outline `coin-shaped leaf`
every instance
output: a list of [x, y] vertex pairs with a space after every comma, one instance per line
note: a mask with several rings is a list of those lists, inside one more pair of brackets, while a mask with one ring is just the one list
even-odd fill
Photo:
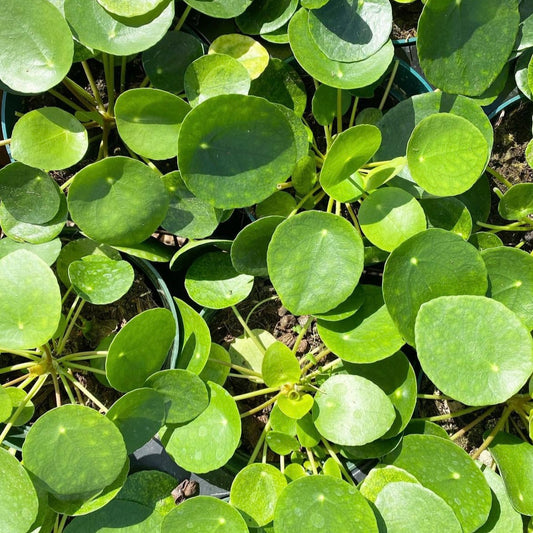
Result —
[[434, 198], [422, 199], [420, 202], [428, 220], [428, 227], [439, 227], [460, 235], [463, 239], [468, 240], [473, 227], [472, 217], [465, 204], [455, 197], [448, 197], [444, 198]]
[[208, 394], [207, 389], [203, 381], [195, 374], [187, 370], [179, 369], [171, 369], [157, 372], [151, 375], [146, 381], [145, 386], [151, 388], [159, 393], [163, 397], [166, 415], [166, 424], [182, 424], [193, 419], [201, 413], [208, 405]]
[[440, 437], [429, 435], [407, 435], [397, 449], [384, 458], [384, 462], [402, 468], [415, 477], [422, 485], [442, 498], [454, 511], [464, 531], [470, 533], [477, 530], [487, 519], [492, 503], [492, 499], [490, 489], [483, 475], [474, 462], [467, 453], [454, 443]]
[[354, 486], [342, 480], [327, 476], [306, 476], [291, 482], [283, 491], [279, 497], [274, 516], [276, 532], [283, 533], [292, 533], [296, 531], [311, 531], [316, 530], [329, 531], [337, 533], [378, 533], [378, 528], [373, 511], [367, 501]]
[[288, 417], [298, 420], [302, 418], [313, 408], [314, 402], [313, 396], [309, 394], [303, 394], [299, 393], [293, 394], [286, 394], [288, 395], [283, 394], [277, 399], [277, 404], [282, 412], [284, 414]]
[[486, 139], [478, 129], [467, 119], [448, 113], [438, 113], [425, 118], [414, 129], [407, 146], [407, 156], [409, 168], [415, 181], [429, 193], [439, 196], [453, 196], [464, 192], [474, 185], [482, 173], [487, 162], [489, 148]]
[[498, 211], [503, 218], [510, 220], [520, 220], [526, 218], [533, 213], [533, 184], [529, 183], [518, 183], [506, 191], [498, 206]]
[[417, 484], [418, 482], [415, 477], [403, 469], [390, 465], [380, 463], [371, 470], [359, 486], [359, 489], [363, 496], [374, 503], [380, 491], [390, 483], [401, 482], [413, 483]]
[[287, 455], [293, 452], [299, 451], [302, 445], [296, 438], [281, 432], [275, 431], [269, 431], [265, 437], [265, 441], [270, 449], [275, 453], [282, 455]]
[[[515, 0], [488, 0], [483, 3], [484, 9], [481, 13], [476, 3], [453, 0], [445, 0], [438, 2], [429, 2], [423, 11], [419, 21], [417, 47], [421, 65], [428, 80], [445, 92], [474, 96], [482, 94], [496, 78], [509, 58], [517, 35], [520, 18]], [[455, 27], [458, 31], [442, 34], [442, 27]], [[436, 39], [438, 33], [441, 37]]]
[[533, 329], [533, 258], [530, 254], [518, 249], [500, 246], [482, 251], [482, 257], [486, 265], [489, 279], [490, 297], [504, 304], [521, 318], [529, 330]]
[[24, 403], [24, 406], [17, 416], [11, 423], [15, 426], [22, 426], [31, 420], [35, 412], [35, 405], [31, 400], [27, 401], [27, 393], [22, 389], [15, 387], [8, 387], [4, 389], [9, 398], [9, 403], [11, 406], [11, 411], [9, 414], [9, 418], [15, 415], [20, 406]]
[[439, 296], [459, 294], [470, 294], [485, 295], [487, 288], [487, 275], [486, 268], [479, 252], [471, 245], [455, 234], [441, 229], [433, 228], [417, 234], [398, 246], [390, 255], [385, 265], [383, 280], [383, 294], [387, 309], [407, 343], [414, 344], [414, 323], [420, 306], [425, 302]]
[[296, 59], [303, 69], [320, 82], [335, 88], [350, 89], [365, 87], [379, 80], [386, 71], [392, 61], [394, 48], [390, 39], [374, 54], [360, 61], [343, 62], [329, 59], [314, 41], [309, 28], [308, 19], [308, 10], [301, 9], [293, 15], [288, 27], [290, 45]]
[[345, 114], [350, 107], [352, 96], [348, 91], [343, 91], [321, 84], [316, 90], [313, 96], [312, 103], [312, 113], [318, 123], [324, 126], [331, 124], [337, 115], [337, 104], [338, 92], [341, 91], [341, 116]]
[[[90, 498], [114, 481], [120, 473], [127, 458], [126, 449], [121, 433], [112, 422], [91, 408], [78, 405], [65, 405], [49, 411], [40, 417], [32, 426], [23, 445], [23, 458], [26, 469], [44, 485], [49, 493], [63, 499], [73, 499]], [[50, 468], [47, 458], [54, 456], [54, 468]]]
[[[533, 343], [528, 329], [515, 314], [500, 302], [482, 296], [460, 295], [439, 297], [422, 305], [416, 319], [415, 336], [418, 355], [423, 370], [442, 392], [467, 405], [489, 405], [503, 402], [519, 391], [533, 372]], [[479, 316], [484, 316], [484, 321], [480, 323]]]
[[155, 372], [160, 370], [174, 341], [176, 332], [176, 322], [170, 310], [162, 308], [156, 308], [144, 311], [133, 318], [120, 330], [110, 345], [106, 362], [106, 375], [113, 387], [120, 391], [124, 392], [132, 390], [143, 385], [146, 379]]
[[182, 121], [190, 110], [190, 106], [180, 98], [168, 92], [150, 88], [138, 88], [123, 92], [116, 101], [115, 108], [116, 125], [121, 138], [133, 151], [145, 157], [158, 160], [167, 159], [177, 155], [177, 140]]
[[[260, 350], [252, 338], [245, 332], [243, 335], [238, 337], [230, 344], [229, 351], [232, 363], [249, 368], [259, 373], [261, 372], [264, 355], [264, 351]], [[265, 330], [257, 329], [253, 329], [252, 332], [256, 337], [265, 350], [276, 341], [272, 334]]]
[[167, 451], [182, 468], [197, 473], [206, 473], [221, 467], [232, 457], [239, 443], [241, 435], [241, 422], [239, 412], [235, 400], [220, 386], [211, 382], [207, 384], [210, 395], [209, 405], [199, 416], [189, 423], [173, 429], [167, 429], [162, 437], [162, 441]]
[[230, 497], [230, 504], [240, 511], [249, 526], [254, 527], [261, 527], [272, 521], [277, 501], [280, 494], [287, 485], [287, 480], [280, 470], [269, 464], [256, 464], [249, 464], [237, 474], [231, 486]]
[[[274, 105], [261, 98], [242, 95], [221, 95], [207, 100], [192, 110], [184, 120], [178, 141], [178, 160], [183, 179], [190, 190], [197, 196], [220, 208], [246, 207], [266, 198], [276, 191], [276, 185], [288, 178], [296, 162], [296, 151], [293, 131], [283, 113]], [[220, 157], [222, 153], [230, 156]]]
[[378, 149], [381, 141], [381, 133], [377, 127], [370, 125], [359, 125], [351, 128], [338, 135], [328, 152], [320, 176], [320, 183], [328, 195], [342, 202], [348, 202], [358, 198], [363, 194], [364, 190], [361, 184], [354, 177], [355, 172], [371, 159]]
[[86, 128], [71, 114], [56, 107], [45, 107], [40, 109], [35, 109], [27, 113], [17, 121], [13, 129], [11, 149], [13, 158], [29, 166], [51, 170], [63, 169], [78, 163], [83, 157], [88, 147], [88, 138]]
[[314, 41], [325, 55], [330, 59], [343, 62], [361, 61], [377, 52], [389, 38], [392, 28], [392, 9], [390, 3], [386, 0], [367, 0], [363, 2], [356, 0], [329, 0], [323, 7], [309, 11], [309, 30]]
[[0, 518], [4, 531], [11, 533], [25, 533], [31, 530], [31, 526], [37, 517], [39, 504], [38, 496], [31, 480], [26, 471], [16, 458], [4, 449], [0, 449], [0, 469], [2, 473], [0, 480], [0, 489], [3, 496], [2, 504], [0, 507]]
[[298, 0], [268, 0], [258, 1], [256, 0], [244, 13], [236, 18], [236, 22], [240, 30], [244, 33], [250, 35], [268, 33], [278, 29], [288, 22], [296, 10], [298, 5]]
[[324, 382], [315, 397], [315, 405], [313, 409], [313, 418], [318, 431], [327, 439], [340, 445], [359, 446], [375, 440], [384, 435], [390, 428], [394, 421], [396, 416], [394, 408], [384, 391], [368, 379], [353, 375], [337, 375], [331, 377]]
[[54, 239], [48, 242], [40, 244], [33, 244], [15, 241], [7, 237], [0, 239], [0, 258], [1, 258], [17, 250], [24, 249], [33, 253], [38, 256], [50, 267], [55, 262], [59, 255], [61, 250], [61, 242], [59, 238]]
[[76, 174], [69, 189], [68, 204], [72, 218], [85, 234], [96, 241], [114, 245], [125, 246], [139, 243], [150, 237], [164, 219], [169, 203], [169, 198], [163, 183], [158, 174], [140, 161], [128, 157], [110, 157], [87, 166]]
[[174, 12], [174, 3], [170, 2], [158, 16], [148, 23], [136, 26], [127, 24], [115, 18], [102, 7], [98, 1], [72, 0], [65, 0], [65, 14], [76, 38], [87, 47], [118, 56], [135, 54], [145, 50], [157, 43], [167, 31], [172, 23]]
[[300, 378], [301, 371], [298, 359], [286, 345], [278, 341], [269, 346], [265, 353], [262, 365], [262, 375], [265, 382], [268, 387], [276, 387], [288, 383], [297, 383]]
[[205, 382], [211, 381], [220, 385], [223, 386], [230, 372], [231, 358], [228, 351], [223, 347], [215, 343], [211, 343], [211, 349], [209, 353], [209, 358], [199, 375], [200, 378]]
[[236, 17], [244, 12], [252, 2], [252, 0], [224, 0], [224, 2], [213, 1], [207, 2], [203, 0], [186, 0], [186, 3], [194, 9], [211, 17], [225, 19]]
[[103, 6], [107, 11], [119, 17], [131, 18], [132, 17], [138, 17], [146, 14], [154, 10], [163, 6], [168, 0], [135, 0], [125, 3], [121, 0], [97, 0], [99, 4]]
[[370, 194], [362, 203], [358, 213], [359, 222], [362, 230], [369, 241], [383, 250], [390, 251], [415, 234], [426, 229], [426, 218], [423, 208], [414, 197], [404, 190], [394, 187], [387, 187], [377, 190]]
[[[361, 238], [355, 229], [347, 220], [333, 214], [315, 211], [307, 211], [294, 216], [281, 223], [275, 230], [268, 249], [267, 262], [271, 280], [284, 305], [295, 314], [323, 313], [332, 309], [348, 298], [353, 291], [361, 275], [363, 264], [363, 246]], [[332, 276], [333, 271], [343, 271], [343, 277]]]
[[61, 311], [61, 296], [57, 280], [48, 265], [34, 254], [25, 250], [18, 250], [0, 259], [0, 345], [6, 349], [26, 349], [38, 347], [48, 342], [58, 327]]
[[211, 496], [199, 496], [185, 501], [170, 512], [165, 518], [161, 527], [161, 533], [172, 533], [182, 530], [184, 525], [188, 526], [197, 533], [212, 533], [216, 531], [218, 533], [247, 533], [248, 529], [246, 523], [239, 512], [229, 504], [221, 500]]
[[6, 210], [17, 220], [31, 224], [40, 224], [50, 222], [59, 212], [62, 194], [55, 182], [46, 172], [18, 162], [13, 162], [0, 170], [0, 197]]
[[182, 31], [174, 32], [167, 32], [161, 40], [143, 53], [142, 58], [143, 66], [153, 86], [157, 88], [177, 94], [183, 91], [184, 87], [184, 76], [186, 68], [196, 59], [203, 55], [203, 46], [201, 40], [190, 34]]
[[238, 273], [233, 267], [230, 254], [222, 252], [210, 252], [201, 256], [194, 261], [187, 271], [185, 278], [185, 287], [190, 297], [199, 305], [213, 309], [221, 309], [235, 305], [247, 298], [253, 287], [253, 276]]
[[2, 4], [5, 10], [3, 18], [3, 30], [0, 34], [0, 80], [13, 90], [25, 93], [37, 93], [46, 91], [59, 83], [67, 74], [72, 64], [73, 54], [73, 41], [69, 27], [59, 10], [47, 0], [37, 0], [31, 4], [21, 3], [16, 0], [7, 0]]

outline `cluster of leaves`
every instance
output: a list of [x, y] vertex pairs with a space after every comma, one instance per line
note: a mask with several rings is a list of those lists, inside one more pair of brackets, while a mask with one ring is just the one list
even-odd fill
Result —
[[[424, 74], [440, 91], [411, 96], [393, 106], [388, 98], [403, 73], [390, 40], [392, 13], [390, 0], [184, 0], [32, 0], [31, 5], [5, 0], [6, 19], [0, 33], [0, 79], [5, 89], [27, 95], [48, 91], [58, 99], [58, 106], [31, 110], [18, 120], [8, 141], [14, 162], [0, 170], [0, 224], [6, 237], [0, 241], [0, 350], [23, 360], [1, 370], [20, 373], [0, 389], [2, 494], [0, 517], [13, 533], [99, 531], [256, 531], [431, 531], [436, 523], [450, 531], [522, 531], [522, 515], [533, 516], [531, 391], [525, 391], [533, 373], [533, 257], [522, 249], [503, 246], [497, 231], [531, 229], [532, 196], [528, 184], [512, 186], [489, 166], [494, 129], [482, 109], [502, 92], [513, 59], [517, 59], [517, 81], [526, 89], [531, 1], [484, 0], [483, 10], [474, 0], [427, 0], [420, 19], [418, 50]], [[201, 308], [232, 309], [244, 331], [228, 349], [212, 342], [208, 323], [187, 301], [175, 298], [181, 330], [179, 353], [171, 368], [160, 371], [176, 333], [172, 312], [156, 308], [139, 314], [92, 352], [64, 353], [85, 302], [106, 306], [126, 293], [133, 282], [132, 268], [119, 252], [163, 262], [184, 277], [188, 297]], [[128, 455], [158, 433], [166, 449], [180, 466], [200, 474], [226, 466], [240, 445], [243, 419], [265, 410], [267, 421], [247, 462], [231, 486], [229, 503], [200, 495], [175, 507], [168, 495], [176, 481], [161, 473], [129, 474]], [[272, 331], [251, 329], [236, 306], [249, 299], [256, 277], [268, 278], [282, 304], [294, 315], [307, 317], [292, 349], [274, 338]], [[413, 418], [418, 399], [456, 400], [467, 407], [449, 417], [481, 411], [470, 428], [497, 412], [499, 419], [472, 457], [458, 447], [440, 426]], [[31, 424], [21, 448], [20, 463], [8, 438], [13, 427], [32, 420], [32, 398], [49, 379], [59, 404]], [[233, 19], [239, 32], [219, 35], [208, 46], [182, 27], [191, 11], [208, 20]], [[72, 370], [90, 372], [124, 395], [109, 409], [72, 375]], [[221, 222], [240, 207], [252, 210], [257, 218], [230, 241], [211, 237]], [[512, 222], [507, 226], [488, 225], [491, 198], [487, 172], [510, 188], [499, 200], [499, 214]], [[381, 460], [356, 488], [346, 462], [370, 458]], [[152, 236], [158, 228], [190, 241], [173, 255]], [[128, 89], [130, 61], [139, 54], [147, 78]], [[415, 368], [420, 367], [441, 394], [418, 395]], [[69, 219], [85, 237], [62, 247], [58, 238]], [[320, 339], [318, 348], [298, 356], [301, 339], [312, 326]], [[288, 44], [295, 62], [270, 57], [267, 44]], [[59, 187], [49, 173], [79, 165], [83, 167]], [[233, 378], [249, 382], [251, 390], [233, 397], [226, 386]], [[474, 462], [487, 447], [500, 475]], [[80, 64], [90, 91], [68, 77], [73, 63]], [[373, 268], [383, 274], [379, 286], [365, 283], [364, 273]], [[267, 400], [243, 413], [237, 402], [257, 397]], [[77, 403], [76, 392], [85, 393], [102, 413]], [[105, 94], [100, 93], [94, 68], [104, 70]], [[269, 451], [279, 457], [279, 467], [267, 463]], [[60, 381], [70, 401], [61, 406]]]

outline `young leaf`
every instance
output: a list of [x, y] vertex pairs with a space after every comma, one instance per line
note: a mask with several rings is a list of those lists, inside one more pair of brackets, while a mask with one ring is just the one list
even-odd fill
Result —
[[[14, 387], [8, 387], [4, 389], [9, 398], [9, 403], [11, 406], [11, 411], [8, 418], [12, 417], [26, 398], [27, 393], [22, 389]], [[14, 427], [22, 426], [31, 420], [35, 412], [35, 406], [33, 402], [29, 400], [13, 422]]]
[[385, 465], [380, 463], [373, 468], [372, 468], [359, 487], [361, 494], [366, 498], [374, 504], [380, 491], [390, 483], [403, 482], [418, 484], [417, 479], [406, 471], [393, 465]]
[[[312, 113], [318, 123], [324, 126], [331, 124], [337, 115], [337, 106], [338, 92], [341, 89], [335, 89], [326, 85], [322, 84], [315, 91], [312, 101]], [[343, 115], [347, 112], [350, 107], [352, 98], [349, 92], [345, 91], [341, 91], [341, 110]]]
[[375, 517], [367, 501], [354, 486], [342, 480], [327, 476], [306, 476], [295, 480], [286, 487], [279, 497], [274, 516], [276, 532], [283, 533], [292, 533], [296, 531], [311, 531], [318, 528], [324, 531], [329, 531], [339, 533], [378, 533], [378, 528]]
[[212, 496], [200, 496], [187, 500], [175, 508], [166, 516], [160, 529], [161, 533], [173, 533], [182, 529], [184, 524], [190, 524], [190, 528], [196, 533], [212, 533], [215, 531], [218, 533], [248, 533], [248, 529], [246, 523], [239, 512], [229, 504]]
[[267, 464], [250, 464], [241, 470], [235, 478], [231, 486], [230, 497], [230, 504], [241, 512], [249, 527], [261, 527], [271, 522], [274, 516], [274, 510], [279, 496], [288, 483], [285, 477], [275, 466]]
[[[236, 337], [229, 347], [229, 351], [232, 363], [249, 368], [257, 373], [261, 373], [264, 352], [260, 350], [254, 341], [245, 332], [242, 336]], [[252, 331], [266, 351], [270, 345], [276, 343], [276, 340], [271, 333], [265, 330], [253, 329]]]
[[13, 406], [11, 398], [8, 392], [8, 388], [0, 387], [0, 422], [5, 422], [11, 415], [13, 411]]
[[428, 227], [437, 227], [442, 228], [457, 234], [467, 241], [470, 236], [473, 224], [472, 217], [465, 204], [455, 197], [446, 197], [444, 198], [429, 198], [420, 200], [423, 209], [428, 220]]
[[296, 395], [282, 395], [277, 399], [277, 404], [282, 412], [289, 417], [298, 420], [302, 418], [312, 409], [314, 402], [313, 397], [309, 394], [303, 394], [299, 393]]
[[261, 372], [266, 385], [269, 387], [277, 387], [288, 383], [292, 384], [297, 383], [300, 379], [301, 369], [297, 358], [287, 346], [278, 341], [269, 346], [265, 353], [262, 364], [262, 368]]
[[[361, 238], [355, 229], [347, 220], [333, 214], [315, 211], [307, 211], [294, 216], [281, 223], [275, 230], [267, 251], [267, 264], [272, 283], [285, 306], [295, 314], [309, 314], [326, 312], [343, 302], [353, 291], [361, 275], [363, 264], [363, 246]], [[340, 278], [330, 275], [333, 270], [343, 271], [344, 275]]]
[[297, 420], [291, 418], [284, 414], [276, 403], [275, 403], [273, 408], [270, 414], [270, 419], [272, 430], [276, 432], [285, 434], [289, 436], [295, 436], [297, 433]]
[[211, 382], [207, 384], [210, 395], [209, 405], [201, 414], [189, 423], [173, 429], [167, 428], [161, 438], [167, 451], [181, 467], [196, 473], [206, 473], [221, 467], [231, 458], [238, 446], [241, 435], [241, 422], [239, 412], [235, 400], [220, 386]]
[[209, 2], [207, 3], [203, 0], [186, 0], [186, 3], [194, 9], [211, 17], [225, 19], [236, 17], [244, 12], [252, 2], [252, 0], [224, 0], [224, 2]]
[[107, 11], [118, 17], [130, 18], [137, 17], [144, 15], [158, 8], [163, 7], [168, 0], [131, 0], [125, 3], [121, 0], [97, 0], [100, 5]]
[[[502, 403], [520, 390], [533, 372], [533, 344], [529, 330], [516, 315], [501, 303], [483, 296], [457, 295], [436, 298], [422, 305], [416, 319], [415, 336], [418, 355], [423, 370], [442, 392], [467, 405], [486, 405]], [[484, 322], [480, 323], [479, 316], [484, 316]]]
[[[137, 315], [122, 328], [113, 340], [110, 346], [106, 362], [106, 375], [113, 387], [122, 392], [126, 392], [143, 385], [146, 379], [161, 368], [175, 339], [176, 329], [176, 324], [171, 312], [167, 309], [161, 308], [147, 310]], [[157, 335], [152, 334], [157, 330]]]
[[29, 166], [51, 170], [63, 169], [78, 163], [86, 153], [88, 146], [88, 138], [87, 131], [81, 123], [71, 114], [57, 107], [46, 107], [39, 109], [35, 109], [27, 113], [18, 120], [13, 128], [11, 149], [13, 158]]
[[184, 118], [190, 110], [190, 106], [181, 99], [171, 93], [151, 88], [136, 88], [124, 92], [116, 99], [115, 110], [116, 124], [120, 137], [133, 151], [147, 158], [158, 160], [168, 159], [177, 155], [177, 137]]
[[[289, 193], [282, 191], [276, 191], [275, 193], [256, 205], [255, 213], [257, 218], [263, 218], [269, 216], [278, 216], [287, 217], [296, 207], [296, 199]], [[306, 146], [307, 144], [307, 138], [306, 140]]]
[[274, 31], [284, 26], [290, 19], [298, 7], [298, 0], [256, 0], [245, 12], [236, 18], [237, 25], [242, 32], [249, 35], [269, 33]]
[[352, 375], [335, 375], [326, 380], [315, 397], [315, 405], [313, 409], [313, 418], [317, 429], [325, 438], [337, 444], [351, 446], [359, 446], [375, 440], [385, 434], [390, 428], [396, 417], [394, 407], [382, 389], [367, 379]]
[[519, 220], [524, 219], [533, 213], [533, 183], [518, 183], [506, 191], [498, 206], [498, 210], [501, 216], [508, 220]]
[[[202, 371], [200, 372], [199, 377], [205, 382], [211, 381], [223, 386], [227, 378], [230, 371], [231, 358], [229, 352], [223, 347], [215, 343], [211, 343], [211, 348], [209, 353], [209, 357]], [[226, 365], [219, 363], [221, 362], [226, 363]]]

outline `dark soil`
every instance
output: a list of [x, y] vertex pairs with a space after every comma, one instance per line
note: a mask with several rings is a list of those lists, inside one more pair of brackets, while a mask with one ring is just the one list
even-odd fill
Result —
[[413, 38], [417, 36], [417, 28], [418, 22], [423, 6], [420, 0], [416, 0], [415, 2], [408, 4], [399, 4], [393, 1], [392, 3], [393, 21], [393, 25], [391, 38], [394, 40], [407, 39]]

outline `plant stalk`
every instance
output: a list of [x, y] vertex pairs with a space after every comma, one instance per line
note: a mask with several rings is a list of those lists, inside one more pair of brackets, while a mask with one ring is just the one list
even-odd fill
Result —
[[383, 96], [378, 107], [379, 110], [382, 111], [390, 92], [392, 85], [398, 69], [399, 65], [399, 60], [395, 60], [393, 68], [390, 76]]
[[270, 430], [271, 423], [270, 418], [265, 425], [261, 434], [251, 455], [249, 459], [247, 464], [251, 464], [254, 462], [258, 455], [262, 445], [266, 437], [267, 432]]
[[500, 431], [501, 431], [513, 410], [514, 409], [512, 405], [508, 405], [504, 410], [500, 419], [494, 428], [491, 432], [472, 456], [473, 460], [478, 459], [481, 454], [491, 443]]
[[281, 392], [279, 393], [262, 404], [248, 411], [241, 413], [240, 416], [241, 419], [261, 411], [270, 405], [276, 402], [279, 397], [281, 394]]
[[236, 317], [244, 329], [248, 336], [249, 336], [260, 351], [263, 355], [266, 351], [266, 349], [263, 345], [259, 338], [255, 334], [249, 327], [246, 322], [243, 318], [238, 310], [235, 305], [230, 306]]
[[234, 401], [239, 401], [259, 396], [267, 395], [268, 394], [279, 391], [279, 387], [271, 387], [267, 388], [263, 388], [258, 390], [243, 394], [235, 396], [233, 396]]
[[495, 410], [496, 406], [492, 407], [479, 416], [477, 418], [460, 430], [459, 430], [450, 437], [451, 440], [456, 440], [462, 436], [486, 418]]
[[82, 66], [86, 75], [88, 81], [91, 87], [98, 110], [103, 114], [107, 111], [106, 110], [102, 100], [98, 89], [93, 75], [91, 70], [86, 60], [82, 62]]
[[342, 91], [341, 89], [337, 89], [337, 135], [341, 133], [343, 128], [342, 123]]
[[485, 406], [474, 406], [470, 407], [450, 413], [428, 417], [420, 418], [414, 418], [411, 420], [420, 421], [430, 421], [430, 422], [447, 420], [453, 418], [459, 417], [485, 408]]

